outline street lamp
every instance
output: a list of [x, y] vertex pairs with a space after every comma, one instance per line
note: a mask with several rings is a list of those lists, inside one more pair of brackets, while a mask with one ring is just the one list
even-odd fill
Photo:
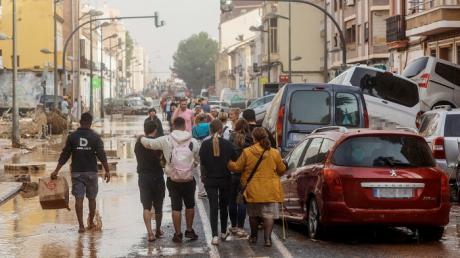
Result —
[[101, 118], [104, 118], [104, 86], [103, 65], [103, 45], [104, 41], [109, 40], [118, 36], [117, 34], [114, 34], [108, 37], [104, 38], [103, 37], [102, 28], [111, 24], [108, 22], [106, 22], [101, 25], [101, 66], [100, 70], [101, 84], [100, 95], [101, 101], [100, 110], [101, 114]]

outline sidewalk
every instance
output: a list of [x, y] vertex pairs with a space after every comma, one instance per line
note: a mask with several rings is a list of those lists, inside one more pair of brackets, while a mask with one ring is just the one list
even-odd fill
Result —
[[12, 182], [0, 182], [0, 205], [1, 205], [7, 200], [17, 194], [20, 190], [23, 184], [22, 183]]
[[0, 139], [0, 163], [4, 163], [6, 161], [11, 159], [14, 155], [19, 154], [26, 154], [42, 146], [47, 145], [59, 144], [62, 140], [62, 135], [55, 135], [48, 139], [21, 139], [22, 148], [11, 148], [11, 139]]

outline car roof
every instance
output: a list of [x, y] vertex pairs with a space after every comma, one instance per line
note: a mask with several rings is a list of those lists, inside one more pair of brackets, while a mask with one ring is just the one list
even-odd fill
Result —
[[394, 76], [412, 83], [413, 84], [417, 84], [414, 81], [406, 77], [399, 74], [387, 71], [377, 68], [365, 65], [356, 65], [350, 68], [349, 69], [349, 70], [358, 68], [362, 68], [375, 71], [378, 72], [385, 73], [389, 73], [393, 75]]
[[365, 129], [361, 128], [359, 129], [347, 129], [347, 132], [331, 131], [321, 132], [308, 135], [306, 138], [313, 138], [316, 136], [321, 136], [332, 139], [336, 141], [342, 139], [344, 139], [356, 136], [362, 136], [385, 135], [395, 135], [410, 136], [414, 136], [421, 137], [414, 132], [410, 132], [405, 130], [383, 130]]
[[290, 89], [314, 89], [320, 87], [318, 88], [330, 89], [341, 90], [348, 92], [352, 92], [361, 93], [361, 89], [357, 88], [358, 87], [353, 87], [342, 85], [326, 83], [292, 83], [290, 84], [286, 84], [284, 87], [289, 90]]
[[424, 115], [427, 114], [460, 114], [460, 108], [454, 109], [449, 110], [444, 108], [440, 108], [432, 110], [431, 110], [424, 113]]

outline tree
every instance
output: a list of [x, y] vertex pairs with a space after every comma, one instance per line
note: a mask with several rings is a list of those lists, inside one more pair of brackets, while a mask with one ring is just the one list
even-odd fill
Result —
[[[126, 60], [125, 60], [127, 68], [128, 67], [130, 67], [133, 57], [134, 43], [134, 42], [130, 35], [129, 31], [126, 31], [126, 40], [125, 44], [126, 54], [125, 56]], [[130, 77], [132, 75], [130, 75], [126, 77]]]
[[172, 70], [181, 79], [187, 84], [187, 87], [197, 93], [202, 89], [214, 84], [215, 82], [215, 66], [218, 50], [218, 44], [215, 40], [211, 39], [206, 32], [202, 32], [193, 35], [189, 38], [180, 42], [177, 50], [173, 57], [174, 64]]

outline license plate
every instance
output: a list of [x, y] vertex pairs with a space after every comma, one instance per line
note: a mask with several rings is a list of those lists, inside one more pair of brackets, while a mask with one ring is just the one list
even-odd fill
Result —
[[373, 188], [373, 195], [375, 198], [390, 199], [403, 199], [412, 198], [414, 194], [412, 188]]

